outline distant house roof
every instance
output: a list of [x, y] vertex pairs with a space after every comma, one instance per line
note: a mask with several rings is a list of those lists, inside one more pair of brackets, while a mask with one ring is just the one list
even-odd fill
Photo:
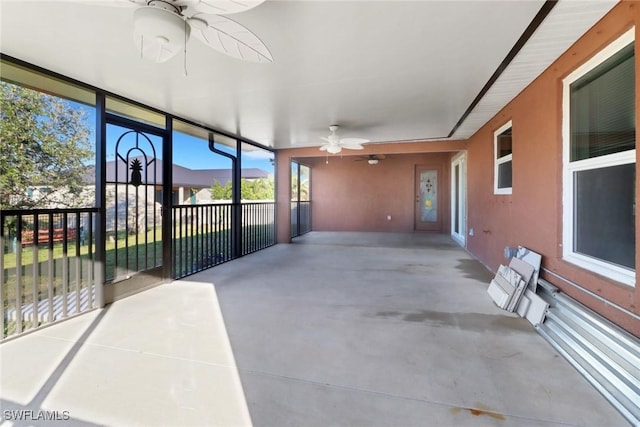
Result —
[[[173, 164], [173, 187], [206, 188], [211, 187], [216, 179], [222, 185], [226, 185], [232, 178], [232, 169], [192, 169], [179, 165]], [[140, 155], [129, 159], [129, 165], [134, 159], [138, 159], [144, 167], [141, 172], [142, 182], [156, 183], [158, 185], [162, 184], [163, 169], [161, 159], [148, 158], [146, 168], [144, 160]], [[106, 167], [107, 183], [127, 183], [130, 179], [131, 173], [130, 166], [127, 166], [121, 159], [117, 164], [117, 181], [116, 178], [116, 161], [108, 161]], [[246, 179], [253, 179], [266, 178], [270, 175], [267, 171], [257, 168], [242, 168], [242, 177]], [[95, 167], [89, 167], [84, 180], [87, 183], [95, 183]]]

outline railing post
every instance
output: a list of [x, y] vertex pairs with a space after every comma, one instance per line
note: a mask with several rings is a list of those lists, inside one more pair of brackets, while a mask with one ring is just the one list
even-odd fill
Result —
[[[98, 209], [95, 224], [96, 229], [95, 238], [95, 266], [94, 275], [95, 305], [99, 308], [104, 307], [105, 303], [104, 294], [104, 290], [106, 270], [106, 144], [106, 116], [105, 97], [103, 93], [99, 92], [96, 95], [96, 118], [98, 125], [96, 128], [96, 160], [95, 183], [95, 202]], [[67, 237], [65, 234], [64, 245], [64, 251], [65, 267], [66, 269], [67, 243]], [[67, 218], [65, 213], [65, 228]], [[65, 310], [66, 308], [66, 294], [65, 296]]]
[[0, 210], [0, 261], [2, 261], [0, 267], [0, 335], [0, 340], [4, 339], [5, 333], [5, 325], [4, 321], [5, 317], [5, 311], [7, 307], [5, 307], [5, 301], [4, 297], [5, 293], [5, 266], [4, 262], [5, 244], [5, 217]]
[[163, 152], [162, 160], [163, 164], [162, 173], [162, 193], [163, 197], [162, 206], [162, 223], [163, 273], [164, 279], [174, 278], [175, 272], [173, 267], [172, 244], [171, 235], [172, 237], [173, 207], [172, 191], [173, 183], [173, 169], [172, 142], [173, 122], [171, 117], [167, 115], [166, 122], [166, 133], [163, 137], [162, 154]]
[[21, 213], [15, 216], [17, 221], [16, 228], [16, 237], [17, 241], [16, 254], [16, 293], [15, 298], [16, 320], [16, 333], [22, 333], [23, 328], [22, 313], [22, 289], [23, 283], [22, 270], [22, 227], [23, 219]]
[[[243, 255], [242, 211], [241, 194], [242, 176], [240, 155], [239, 155], [233, 163], [233, 177], [234, 175], [233, 187], [232, 228], [232, 242], [233, 258], [237, 258]], [[238, 145], [238, 152], [240, 152], [240, 148]]]
[[88, 224], [87, 229], [87, 234], [88, 236], [86, 241], [88, 249], [88, 274], [89, 280], [88, 287], [88, 299], [90, 307], [94, 307], [97, 305], [95, 300], [96, 296], [96, 291], [97, 289], [94, 284], [94, 293], [91, 292], [91, 282], [94, 277], [95, 273], [95, 269], [93, 253], [93, 213], [89, 212], [87, 215], [87, 220]]
[[33, 215], [33, 227], [32, 262], [32, 297], [33, 301], [32, 312], [32, 322], [30, 327], [34, 328], [38, 326], [39, 309], [38, 305], [39, 301], [39, 232], [39, 215], [37, 210]]
[[48, 311], [47, 322], [52, 323], [54, 319], [54, 279], [54, 216], [52, 212], [48, 212], [48, 233], [49, 235], [47, 257], [48, 262], [47, 267], [47, 272], [48, 278], [47, 283], [48, 305]]

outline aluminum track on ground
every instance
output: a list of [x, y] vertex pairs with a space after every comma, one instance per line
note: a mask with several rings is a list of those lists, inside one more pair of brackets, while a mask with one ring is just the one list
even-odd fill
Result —
[[640, 340], [561, 292], [550, 283], [540, 278], [538, 292], [550, 305], [544, 322], [537, 327], [539, 333], [576, 369], [633, 425], [640, 426]]

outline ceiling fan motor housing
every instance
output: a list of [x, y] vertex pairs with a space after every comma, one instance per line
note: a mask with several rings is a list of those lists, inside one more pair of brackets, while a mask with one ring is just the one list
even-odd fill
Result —
[[159, 63], [163, 62], [176, 55], [179, 51], [183, 50], [186, 42], [189, 38], [190, 34], [190, 28], [178, 11], [173, 11], [168, 8], [163, 8], [155, 6], [143, 6], [135, 10], [134, 15], [135, 34], [134, 35], [136, 44], [143, 58]]

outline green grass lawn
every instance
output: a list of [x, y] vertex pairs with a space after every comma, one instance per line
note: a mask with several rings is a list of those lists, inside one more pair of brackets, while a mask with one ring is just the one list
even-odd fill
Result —
[[[145, 233], [141, 233], [137, 235], [129, 235], [126, 240], [124, 236], [120, 237], [117, 241], [107, 239], [105, 245], [107, 253], [116, 249], [116, 243], [119, 249], [125, 247], [127, 240], [130, 246], [134, 246], [138, 237], [138, 244], [144, 244]], [[22, 256], [21, 263], [23, 266], [32, 265], [34, 256], [33, 253], [34, 249], [32, 245], [27, 246], [23, 246], [21, 256]], [[10, 269], [15, 268], [16, 264], [16, 254], [12, 252], [5, 252], [3, 262], [3, 268]], [[49, 244], [38, 246], [38, 262], [45, 262], [49, 260]], [[63, 243], [55, 243], [53, 246], [53, 252], [52, 259], [58, 259], [63, 258]], [[67, 256], [72, 257], [76, 255], [76, 243], [75, 240], [68, 242], [67, 252]], [[89, 245], [80, 245], [80, 256], [88, 256], [89, 252]], [[154, 235], [154, 230], [150, 229], [146, 234], [148, 241], [153, 241]], [[161, 234], [161, 230], [158, 226], [155, 231], [156, 233], [156, 238], [160, 238]], [[95, 245], [92, 245], [92, 253], [95, 254]]]
[[[162, 249], [161, 231], [157, 227], [154, 240], [154, 229], [137, 235], [123, 236], [117, 240], [106, 240], [106, 279], [110, 280], [121, 274], [148, 269], [162, 265]], [[197, 229], [192, 230], [188, 228], [182, 230], [182, 237], [173, 240], [174, 260], [177, 277], [190, 271], [231, 258], [229, 228], [223, 229], [213, 234], [211, 230]], [[35, 274], [41, 293], [48, 293], [50, 264], [53, 271], [52, 283], [56, 294], [63, 281], [63, 264], [65, 260], [63, 243], [55, 243], [50, 252], [48, 244], [38, 247]], [[83, 282], [92, 280], [85, 274], [89, 267], [89, 245], [79, 246], [79, 258], [77, 254], [76, 242], [68, 243], [66, 255], [68, 281]], [[252, 249], [259, 249], [270, 244], [275, 238], [273, 225], [246, 226], [243, 230], [243, 245], [261, 246]], [[33, 296], [34, 268], [34, 246], [23, 246], [21, 254], [23, 297]], [[5, 252], [0, 269], [4, 269], [4, 299], [15, 298], [16, 272], [16, 254], [12, 252]], [[92, 256], [95, 257], [95, 245], [92, 245]], [[254, 241], [253, 236], [259, 236], [259, 240]]]

